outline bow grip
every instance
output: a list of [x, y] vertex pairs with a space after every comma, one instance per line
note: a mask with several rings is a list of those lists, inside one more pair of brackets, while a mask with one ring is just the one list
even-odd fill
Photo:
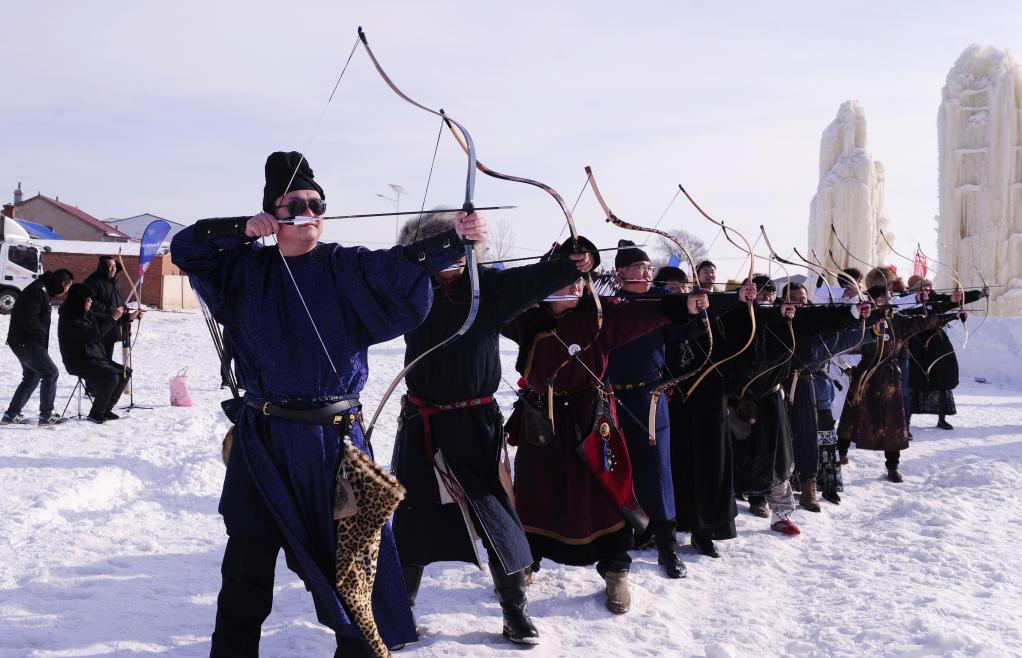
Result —
[[[475, 208], [472, 201], [467, 201], [463, 204], [462, 211], [469, 215], [475, 212]], [[470, 246], [475, 244], [475, 242], [463, 237], [462, 241], [465, 245]]]

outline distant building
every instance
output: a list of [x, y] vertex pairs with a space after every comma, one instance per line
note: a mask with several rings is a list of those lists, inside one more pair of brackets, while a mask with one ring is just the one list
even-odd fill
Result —
[[16, 217], [49, 227], [58, 235], [69, 240], [76, 240], [110, 242], [128, 242], [132, 240], [131, 236], [75, 207], [40, 194], [26, 200], [21, 201], [20, 184], [15, 194], [14, 212]]
[[170, 240], [174, 235], [185, 227], [185, 225], [148, 213], [121, 219], [107, 219], [103, 221], [111, 226], [135, 240], [141, 240], [143, 233], [150, 223], [156, 220], [162, 220], [166, 222], [170, 225], [171, 229], [164, 242], [164, 246], [168, 246]]
[[[76, 282], [81, 282], [96, 270], [100, 256], [114, 256], [124, 261], [125, 272], [117, 278], [122, 295], [129, 297], [132, 284], [138, 279], [139, 255], [139, 244], [134, 242], [124, 246], [93, 241], [51, 240], [34, 240], [33, 243], [43, 249], [42, 262], [45, 270], [68, 269], [73, 273]], [[140, 297], [143, 304], [151, 308], [169, 310], [199, 308], [186, 276], [172, 263], [168, 254], [155, 255], [145, 274]]]

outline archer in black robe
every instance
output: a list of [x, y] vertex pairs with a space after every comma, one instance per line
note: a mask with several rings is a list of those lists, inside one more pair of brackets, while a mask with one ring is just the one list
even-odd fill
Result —
[[[694, 537], [704, 537], [709, 540], [735, 538], [736, 534], [734, 520], [737, 514], [734, 496], [731, 442], [727, 427], [727, 396], [720, 368], [702, 380], [688, 397], [684, 394], [700, 375], [714, 363], [727, 358], [741, 349], [750, 331], [749, 314], [735, 293], [715, 293], [710, 295], [710, 310], [717, 315], [711, 321], [713, 344], [710, 361], [694, 375], [680, 384], [670, 397], [669, 404], [671, 435], [671, 462], [678, 530], [693, 532]], [[689, 371], [705, 360], [709, 345], [707, 337], [703, 335], [687, 342], [668, 342], [666, 363], [671, 376]]]
[[[564, 258], [501, 271], [489, 268], [480, 268], [480, 312], [469, 331], [455, 342], [429, 355], [407, 375], [408, 394], [403, 401], [401, 420], [394, 448], [393, 469], [408, 493], [395, 513], [394, 531], [407, 580], [409, 575], [421, 575], [421, 568], [436, 561], [463, 561], [481, 566], [472, 535], [481, 537], [489, 555], [489, 562], [508, 574], [520, 571], [533, 562], [529, 546], [512, 501], [498, 476], [504, 454], [503, 418], [496, 401], [443, 411], [428, 417], [433, 453], [442, 453], [442, 460], [464, 492], [469, 520], [458, 503], [443, 503], [431, 455], [426, 454], [423, 418], [409, 397], [437, 406], [492, 397], [500, 385], [499, 333], [502, 326], [530, 305], [581, 276], [574, 262]], [[424, 323], [406, 335], [406, 363], [452, 334], [462, 324], [469, 305], [469, 279], [465, 274], [450, 282], [435, 284], [434, 303]], [[410, 567], [418, 567], [418, 574], [410, 574]]]

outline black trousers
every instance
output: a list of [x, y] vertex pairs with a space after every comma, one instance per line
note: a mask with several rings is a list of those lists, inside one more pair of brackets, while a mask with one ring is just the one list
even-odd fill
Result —
[[888, 470], [897, 469], [900, 462], [900, 450], [895, 450], [891, 451], [884, 451], [885, 459], [885, 465]]
[[49, 357], [47, 349], [39, 346], [11, 346], [12, 351], [18, 359], [23, 369], [22, 379], [16, 390], [5, 415], [10, 418], [17, 416], [27, 403], [37, 386], [42, 385], [40, 393], [40, 418], [47, 418], [53, 410], [56, 391], [56, 385], [59, 375], [59, 370]]
[[124, 367], [112, 361], [103, 361], [95, 359], [83, 364], [78, 365], [74, 369], [68, 368], [69, 373], [82, 378], [86, 384], [95, 394], [90, 415], [96, 417], [101, 417], [106, 413], [110, 411], [120, 398], [127, 384]]
[[[222, 564], [222, 585], [217, 601], [217, 613], [210, 654], [210, 658], [253, 658], [258, 656], [262, 624], [271, 612], [276, 561], [282, 547], [282, 537], [277, 533], [261, 535], [233, 535], [229, 537]], [[354, 639], [337, 634], [337, 648], [335, 656], [345, 658], [353, 657], [358, 658], [375, 656], [367, 644], [362, 638]]]

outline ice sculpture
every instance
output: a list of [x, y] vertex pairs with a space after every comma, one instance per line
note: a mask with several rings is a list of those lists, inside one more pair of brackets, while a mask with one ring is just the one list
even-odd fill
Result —
[[936, 285], [942, 288], [954, 287], [956, 277], [967, 287], [980, 286], [982, 281], [1005, 286], [991, 288], [990, 314], [1022, 315], [1022, 144], [1020, 140], [1019, 113], [1022, 90], [1022, 69], [1005, 50], [971, 45], [964, 51], [948, 74], [938, 115], [939, 170], [938, 259], [951, 267], [936, 266]]
[[[869, 151], [864, 110], [856, 101], [846, 101], [840, 107], [836, 118], [823, 132], [820, 150], [820, 181], [810, 207], [808, 246], [832, 269], [836, 267], [828, 255], [828, 251], [841, 267], [856, 267], [865, 274], [868, 269], [862, 261], [874, 265], [887, 264], [889, 260], [888, 247], [880, 237], [881, 229], [892, 242], [894, 237], [887, 230], [888, 221], [884, 205], [884, 170], [881, 162], [873, 160]], [[832, 225], [847, 249], [841, 247], [833, 234]]]

